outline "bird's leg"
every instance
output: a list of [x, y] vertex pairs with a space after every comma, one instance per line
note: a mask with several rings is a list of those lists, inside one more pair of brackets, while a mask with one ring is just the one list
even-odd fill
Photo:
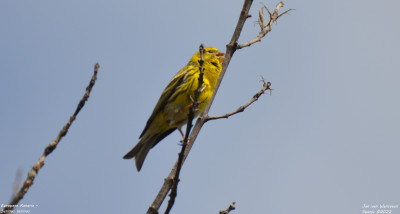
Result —
[[[194, 98], [193, 100], [192, 96], [189, 95], [189, 99], [193, 102], [192, 103], [184, 107], [184, 109], [187, 109], [192, 107], [194, 102]], [[196, 105], [197, 104], [198, 105], [202, 103], [204, 103], [204, 101], [197, 101]], [[200, 109], [197, 108], [193, 110], [197, 111]]]
[[[180, 145], [184, 145], [183, 144], [185, 141], [185, 136], [181, 129], [182, 128], [177, 128], [180, 133], [182, 137], [182, 140], [180, 141]], [[188, 143], [190, 138], [189, 138], [187, 142]]]
[[186, 109], [191, 108], [193, 106], [194, 100], [191, 95], [188, 95], [190, 100], [191, 100], [191, 104], [188, 105], [184, 107]]
[[177, 128], [180, 133], [183, 139], [185, 136], [183, 132], [182, 132], [181, 128]]

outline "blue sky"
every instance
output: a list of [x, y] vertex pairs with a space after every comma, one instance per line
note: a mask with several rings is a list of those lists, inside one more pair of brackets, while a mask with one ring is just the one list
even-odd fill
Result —
[[[399, 204], [400, 192], [399, 154], [400, 144], [400, 101], [399, 97], [400, 61], [399, 2], [394, 0], [306, 1], [287, 0], [284, 8], [297, 10], [280, 18], [270, 34], [259, 43], [235, 53], [210, 112], [215, 115], [227, 113], [246, 103], [263, 86], [259, 82], [261, 76], [272, 83], [272, 95], [266, 94], [244, 112], [231, 118], [207, 123], [203, 128], [182, 170], [177, 200], [172, 213], [216, 213], [236, 200], [238, 209], [232, 213], [362, 213], [362, 204]], [[134, 146], [163, 89], [176, 72], [185, 65], [201, 43], [224, 50], [231, 37], [242, 6], [243, 1], [89, 1], [16, 1], [2, 0], [0, 4], [0, 95], [1, 99], [0, 124], [1, 157], [0, 204], [6, 204], [11, 196], [16, 173], [20, 168], [24, 177], [72, 114], [90, 79], [96, 61], [101, 66], [96, 84], [86, 105], [59, 146], [47, 159], [34, 184], [21, 203], [37, 205], [30, 213], [145, 213], [176, 160], [179, 149], [180, 133], [172, 134], [151, 150], [139, 174], [132, 161], [123, 160], [122, 156]], [[240, 38], [241, 43], [253, 39], [258, 33], [259, 28], [255, 23], [262, 2], [272, 9], [278, 2], [255, 1], [251, 10], [252, 18], [248, 20]]]

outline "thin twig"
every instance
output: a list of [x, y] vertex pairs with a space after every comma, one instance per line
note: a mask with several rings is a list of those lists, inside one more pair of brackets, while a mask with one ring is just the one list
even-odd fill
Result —
[[4, 208], [0, 213], [4, 213], [11, 212], [14, 208], [25, 195], [29, 189], [32, 185], [35, 178], [41, 168], [43, 167], [45, 159], [56, 147], [58, 144], [67, 133], [69, 128], [84, 105], [88, 98], [97, 78], [98, 70], [100, 66], [97, 62], [94, 67], [94, 73], [92, 77], [83, 97], [80, 101], [74, 113], [70, 118], [68, 122], [63, 127], [56, 138], [45, 148], [43, 153], [38, 162], [33, 166], [28, 175], [22, 186], [12, 199]]
[[230, 204], [230, 205], [227, 209], [223, 211], [219, 211], [219, 214], [228, 214], [230, 211], [235, 210], [236, 206], [235, 208], [235, 203], [237, 202], [232, 202], [232, 204]]
[[[273, 13], [272, 14], [266, 6], [262, 7], [259, 12], [259, 20], [257, 21], [261, 29], [260, 32], [256, 38], [250, 41], [243, 44], [237, 45], [237, 49], [241, 49], [242, 48], [247, 47], [257, 42], [260, 42], [262, 38], [266, 36], [271, 30], [272, 25], [278, 18], [294, 9], [290, 9], [286, 11], [281, 14], [279, 14], [279, 9], [283, 7], [284, 6], [283, 2], [279, 2], [281, 3], [278, 3]], [[268, 24], [265, 24], [265, 20], [263, 12], [265, 8], [269, 15], [269, 20]]]
[[194, 94], [193, 104], [191, 105], [188, 116], [188, 124], [187, 122], [185, 137], [183, 141], [181, 152], [179, 153], [177, 169], [174, 178], [173, 178], [171, 191], [170, 198], [168, 202], [168, 205], [166, 209], [165, 214], [168, 214], [172, 208], [173, 204], [174, 206], [175, 199], [177, 195], [177, 188], [179, 180], [179, 176], [183, 162], [184, 154], [186, 147], [189, 142], [189, 135], [193, 125], [192, 124], [195, 114], [195, 112], [198, 108], [198, 100], [202, 90], [201, 90], [203, 83], [204, 70], [203, 63], [204, 65], [204, 60], [203, 56], [205, 51], [204, 49], [204, 45], [202, 43], [199, 48], [200, 56], [199, 64], [199, 68], [200, 72], [198, 80], [198, 85], [197, 89]]
[[242, 106], [241, 106], [236, 110], [230, 113], [224, 114], [225, 115], [213, 116], [208, 116], [203, 119], [207, 122], [211, 120], [214, 120], [223, 118], [227, 118], [235, 114], [242, 112], [253, 103], [258, 100], [259, 97], [267, 90], [273, 90], [270, 88], [271, 84], [270, 82], [265, 82], [265, 81], [262, 77], [263, 87], [258, 93], [256, 93], [248, 103]]

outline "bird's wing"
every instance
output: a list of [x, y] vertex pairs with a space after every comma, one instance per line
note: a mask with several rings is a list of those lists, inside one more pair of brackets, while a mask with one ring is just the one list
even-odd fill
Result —
[[154, 119], [158, 114], [158, 113], [162, 111], [166, 105], [170, 100], [171, 96], [175, 93], [178, 88], [182, 83], [185, 78], [186, 74], [188, 74], [195, 69], [193, 66], [186, 66], [177, 73], [164, 90], [159, 99], [151, 115], [146, 124], [146, 125], [139, 138], [143, 137], [143, 136], [148, 129], [152, 123]]

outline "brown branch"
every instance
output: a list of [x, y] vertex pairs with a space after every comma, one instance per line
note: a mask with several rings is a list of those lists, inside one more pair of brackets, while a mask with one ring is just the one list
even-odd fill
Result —
[[202, 90], [201, 89], [203, 84], [204, 68], [203, 66], [204, 62], [203, 56], [205, 51], [204, 49], [204, 45], [202, 43], [199, 48], [200, 56], [199, 64], [199, 68], [200, 72], [198, 80], [198, 86], [194, 96], [193, 103], [189, 111], [188, 118], [188, 122], [187, 124], [185, 136], [183, 142], [181, 151], [179, 154], [177, 165], [177, 169], [175, 173], [175, 175], [172, 181], [172, 186], [171, 190], [170, 199], [168, 202], [168, 205], [166, 209], [165, 214], [168, 214], [172, 208], [173, 204], [174, 206], [175, 199], [177, 195], [177, 188], [179, 180], [179, 176], [183, 162], [184, 154], [186, 147], [189, 142], [189, 135], [193, 125], [192, 124], [195, 114], [196, 109], [197, 111], [198, 105], [198, 101], [200, 94]]
[[219, 211], [219, 214], [228, 214], [230, 211], [235, 210], [236, 206], [235, 208], [235, 203], [237, 202], [232, 202], [232, 204], [230, 204], [230, 205], [227, 209], [223, 211]]
[[25, 195], [29, 189], [32, 185], [35, 178], [40, 169], [43, 167], [45, 159], [56, 147], [58, 144], [67, 133], [71, 125], [89, 97], [91, 91], [94, 85], [97, 77], [98, 70], [100, 66], [97, 62], [94, 67], [94, 73], [92, 77], [83, 97], [80, 101], [74, 113], [70, 118], [68, 122], [63, 127], [56, 138], [45, 148], [43, 153], [38, 162], [33, 166], [28, 175], [22, 186], [12, 199], [4, 208], [0, 213], [4, 213], [11, 212], [14, 208]]
[[269, 82], [265, 82], [265, 81], [262, 77], [263, 87], [259, 92], [252, 96], [254, 97], [246, 104], [242, 106], [241, 106], [236, 110], [230, 113], [224, 114], [225, 115], [213, 116], [208, 116], [203, 119], [207, 122], [211, 120], [214, 120], [223, 118], [227, 118], [238, 113], [242, 112], [253, 103], [258, 100], [259, 97], [267, 90], [272, 90], [270, 87], [271, 83]]
[[164, 183], [156, 197], [153, 202], [148, 209], [147, 214], [153, 214], [157, 213], [162, 203], [166, 197], [173, 184], [172, 181], [179, 165], [183, 164], [191, 149], [202, 127], [205, 123], [208, 116], [208, 113], [211, 106], [224, 76], [231, 59], [233, 55], [236, 50], [241, 48], [237, 42], [239, 38], [245, 22], [249, 17], [252, 17], [248, 14], [253, 1], [254, 0], [245, 0], [234, 32], [231, 39], [230, 43], [226, 45], [225, 59], [222, 65], [222, 70], [217, 81], [213, 94], [209, 102], [202, 113], [200, 115], [191, 131], [189, 138], [190, 139], [190, 143], [186, 145], [181, 164], [177, 161], [169, 174], [167, 178], [165, 178]]
[[[257, 21], [261, 29], [260, 32], [256, 38], [250, 41], [243, 44], [238, 45], [236, 49], [239, 49], [250, 46], [256, 42], [260, 42], [262, 38], [266, 36], [271, 30], [272, 25], [278, 18], [292, 10], [293, 9], [290, 9], [286, 11], [281, 14], [279, 14], [279, 9], [283, 7], [284, 6], [283, 2], [279, 2], [281, 3], [278, 3], [272, 15], [266, 6], [262, 7], [259, 11], [259, 20]], [[263, 12], [265, 8], [269, 15], [269, 20], [268, 24], [265, 24], [265, 20]]]

